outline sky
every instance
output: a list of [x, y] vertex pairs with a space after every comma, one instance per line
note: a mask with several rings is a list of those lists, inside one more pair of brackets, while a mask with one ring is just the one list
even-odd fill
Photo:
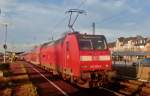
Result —
[[85, 10], [87, 14], [81, 14], [77, 20], [74, 26], [75, 30], [83, 33], [87, 33], [92, 34], [92, 23], [95, 22], [96, 26], [96, 34], [101, 34], [106, 36], [108, 42], [114, 41], [118, 38], [124, 36], [126, 37], [140, 35], [147, 37], [150, 37], [150, 11], [149, 13], [150, 5], [150, 0], [0, 0], [0, 7], [1, 11], [0, 18], [0, 51], [3, 51], [3, 47], [5, 34], [5, 24], [9, 25], [8, 26], [8, 31], [7, 38], [8, 50], [13, 51], [21, 51], [26, 50], [34, 46], [50, 40], [53, 35], [55, 40], [62, 36], [66, 32], [70, 30], [67, 26], [69, 18], [69, 14], [64, 13], [70, 9], [78, 9]]

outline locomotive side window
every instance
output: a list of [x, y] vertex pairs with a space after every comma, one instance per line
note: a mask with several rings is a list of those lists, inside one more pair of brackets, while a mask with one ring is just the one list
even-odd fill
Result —
[[66, 50], [69, 51], [69, 42], [67, 40], [66, 45]]

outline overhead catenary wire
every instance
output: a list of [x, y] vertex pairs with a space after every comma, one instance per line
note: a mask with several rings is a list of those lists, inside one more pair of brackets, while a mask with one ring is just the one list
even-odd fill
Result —
[[81, 0], [81, 4], [75, 9], [80, 9], [87, 1], [88, 0], [84, 0], [82, 2]]
[[[67, 18], [67, 16], [64, 17], [64, 18], [59, 21], [59, 22], [54, 25], [50, 31], [51, 33], [51, 40], [54, 40], [54, 36], [53, 36], [56, 28], [62, 24]], [[85, 3], [86, 1], [87, 3], [87, 0], [83, 0], [79, 5], [79, 7], [78, 5], [76, 9], [78, 9], [82, 7]], [[73, 25], [75, 22], [74, 20], [74, 22]], [[70, 18], [71, 18], [71, 17], [70, 16]], [[69, 22], [70, 22], [70, 21], [69, 20]]]
[[[115, 16], [116, 17], [118, 14], [119, 16], [124, 12], [122, 11], [116, 14], [114, 14], [110, 16], [104, 18], [98, 22], [97, 22], [94, 21], [95, 16], [94, 18], [92, 15], [88, 14], [88, 20], [90, 20], [90, 22], [94, 22], [96, 23], [94, 24], [98, 23], [99, 24], [97, 25], [102, 24], [110, 20], [113, 20]], [[87, 1], [88, 0], [83, 0], [81, 4], [78, 6], [79, 8], [84, 5]], [[92, 17], [93, 19], [91, 19]], [[111, 32], [111, 34], [112, 34], [112, 33]], [[120, 33], [119, 32], [119, 34], [120, 34]]]
[[[68, 9], [70, 10], [65, 12], [70, 14], [70, 16], [68, 25], [69, 29], [71, 29], [74, 33], [75, 31], [73, 27], [76, 21], [79, 16], [79, 14], [82, 14], [87, 13], [83, 10], [75, 9]], [[74, 19], [72, 19], [73, 12], [74, 13], [76, 13], [76, 15]]]
[[51, 40], [54, 40], [53, 34], [54, 35], [53, 33], [55, 32], [57, 27], [61, 25], [67, 18], [66, 15], [65, 17], [55, 24], [50, 31], [51, 33]]
[[[97, 24], [97, 25], [100, 29], [99, 25], [100, 26], [107, 22], [111, 20], [114, 20], [118, 15], [120, 17], [124, 11], [121, 11], [115, 14], [113, 14], [104, 18], [99, 21], [94, 21], [96, 18], [94, 17], [90, 14], [88, 14], [88, 19], [86, 20], [91, 20], [88, 22], [94, 22], [92, 21], [96, 22], [94, 23]], [[114, 35], [114, 32], [109, 32], [108, 33], [109, 29], [105, 31], [108, 31], [106, 32], [105, 32], [105, 36], [107, 34], [108, 36], [108, 34], [112, 36]], [[116, 35], [121, 34], [120, 32]], [[117, 31], [119, 30], [114, 30]]]

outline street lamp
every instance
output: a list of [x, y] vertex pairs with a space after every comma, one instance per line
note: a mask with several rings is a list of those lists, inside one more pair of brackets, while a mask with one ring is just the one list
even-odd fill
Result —
[[[5, 39], [4, 37], [4, 43], [3, 47], [5, 51], [4, 52], [4, 63], [6, 63], [6, 56], [7, 44], [7, 30], [8, 24], [2, 24], [4, 27], [5, 37], [4, 35]], [[0, 16], [1, 14], [1, 8], [0, 10]]]
[[6, 56], [7, 44], [7, 29], [8, 25], [6, 24], [4, 24], [5, 30], [5, 36], [4, 40], [5, 38], [3, 47], [5, 51], [4, 52], [4, 63], [6, 63]]

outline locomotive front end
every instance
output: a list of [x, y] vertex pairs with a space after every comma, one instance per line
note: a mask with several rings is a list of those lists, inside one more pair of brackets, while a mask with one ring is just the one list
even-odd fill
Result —
[[[102, 35], [80, 35], [78, 38], [79, 47], [80, 63], [80, 78], [81, 76], [80, 82], [85, 86], [92, 87], [96, 87], [104, 84], [108, 82], [113, 77], [109, 75], [111, 74], [112, 76], [112, 61], [110, 52], [107, 46], [107, 43], [105, 37]], [[82, 83], [85, 82], [85, 84]]]

